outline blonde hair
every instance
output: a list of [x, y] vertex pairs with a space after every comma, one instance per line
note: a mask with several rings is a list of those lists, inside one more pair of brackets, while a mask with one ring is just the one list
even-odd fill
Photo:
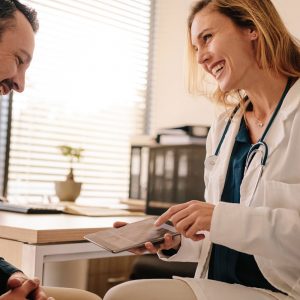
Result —
[[[202, 67], [198, 65], [191, 41], [191, 26], [196, 14], [209, 5], [215, 10], [231, 19], [235, 25], [241, 28], [249, 28], [257, 31], [258, 35], [256, 59], [258, 64], [262, 69], [275, 71], [275, 73], [295, 78], [300, 77], [300, 49], [299, 42], [289, 33], [271, 0], [200, 0], [192, 8], [188, 20], [188, 87], [191, 94], [202, 90], [201, 82], [203, 81], [203, 72]], [[214, 98], [218, 103], [222, 103], [226, 105], [232, 104], [232, 96], [240, 100], [244, 98], [243, 91], [238, 90], [223, 92], [218, 88], [214, 94]]]

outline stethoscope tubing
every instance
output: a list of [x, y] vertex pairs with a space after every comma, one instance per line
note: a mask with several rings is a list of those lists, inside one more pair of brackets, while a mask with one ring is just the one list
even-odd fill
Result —
[[[262, 155], [260, 164], [261, 166], [259, 174], [250, 202], [251, 203], [253, 199], [255, 193], [258, 186], [259, 181], [261, 177], [267, 162], [269, 149], [267, 144], [264, 140], [272, 125], [278, 113], [287, 94], [291, 86], [292, 78], [289, 78], [286, 85], [285, 89], [267, 125], [267, 126], [258, 142], [252, 145], [249, 150], [246, 158], [246, 162], [244, 172], [244, 177], [253, 159], [257, 152], [261, 152]], [[234, 109], [231, 114], [229, 118], [225, 127], [219, 143], [216, 149], [214, 156], [218, 157], [219, 154], [224, 141], [230, 126], [233, 118], [237, 112], [241, 108], [239, 103]]]
[[[259, 145], [265, 145], [267, 150], [267, 155], [268, 153], [268, 149], [267, 145], [264, 141], [264, 140], [276, 117], [289, 90], [291, 86], [292, 80], [292, 78], [289, 78], [284, 91], [279, 102], [276, 107], [273, 113], [269, 122], [268, 123], [266, 128], [258, 142], [255, 144], [253, 144], [249, 151], [259, 148], [258, 144]], [[240, 109], [240, 104], [238, 104], [234, 109], [231, 114], [228, 120], [220, 140], [215, 152], [214, 156], [218, 156], [230, 126], [233, 118], [238, 110]], [[264, 166], [266, 163], [267, 157], [263, 160], [264, 162]]]

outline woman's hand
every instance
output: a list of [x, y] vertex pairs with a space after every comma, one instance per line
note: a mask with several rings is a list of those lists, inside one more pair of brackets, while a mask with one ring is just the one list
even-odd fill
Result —
[[[161, 250], [166, 250], [173, 249], [177, 250], [179, 247], [181, 242], [181, 238], [180, 236], [176, 236], [172, 237], [170, 234], [166, 233], [164, 236], [164, 242], [158, 244], [154, 244], [150, 242], [146, 242], [143, 247], [131, 249], [130, 252], [131, 252], [138, 255], [145, 253], [147, 251], [154, 254]], [[118, 228], [127, 225], [127, 223], [125, 222], [116, 222], [113, 224], [114, 228]]]
[[182, 235], [195, 241], [201, 240], [204, 238], [204, 234], [198, 233], [200, 231], [210, 231], [210, 229], [213, 211], [215, 206], [212, 204], [200, 201], [194, 200], [181, 204], [175, 205], [171, 207], [163, 214], [156, 220], [155, 225], [159, 226], [169, 220], [172, 222], [177, 232], [181, 233]]

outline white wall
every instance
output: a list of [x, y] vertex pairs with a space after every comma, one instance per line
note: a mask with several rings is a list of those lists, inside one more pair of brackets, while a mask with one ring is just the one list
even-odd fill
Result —
[[[158, 128], [166, 127], [183, 124], [210, 124], [213, 119], [215, 114], [215, 110], [212, 104], [208, 101], [204, 99], [190, 97], [186, 91], [184, 80], [184, 59], [186, 31], [186, 20], [191, 2], [191, 0], [156, 0], [155, 41], [154, 56], [152, 78], [152, 99], [153, 103], [152, 120], [152, 130], [154, 131]], [[299, 15], [300, 9], [300, 0], [273, 0], [273, 1], [291, 32], [300, 39], [300, 19]]]

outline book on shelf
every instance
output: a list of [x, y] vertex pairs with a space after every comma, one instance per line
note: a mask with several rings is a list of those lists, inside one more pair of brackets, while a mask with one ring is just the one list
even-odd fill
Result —
[[210, 128], [209, 126], [201, 125], [184, 125], [182, 126], [176, 127], [173, 129], [178, 129], [182, 130], [187, 134], [194, 137], [207, 137]]
[[156, 142], [160, 144], [166, 144], [170, 142], [172, 144], [180, 143], [178, 144], [200, 143], [201, 145], [201, 139], [205, 139], [207, 137], [210, 127], [202, 125], [182, 125], [184, 126], [180, 126], [171, 128], [161, 129], [157, 131], [156, 138]]
[[162, 136], [169, 135], [177, 135], [175, 136], [187, 135], [193, 137], [207, 137], [210, 128], [209, 126], [199, 125], [185, 125], [176, 127], [160, 129], [157, 132], [156, 136], [156, 140], [159, 144], [161, 135]]
[[204, 137], [197, 137], [186, 135], [161, 135], [160, 138], [159, 143], [162, 145], [171, 145], [190, 144], [196, 144], [205, 145], [206, 141], [206, 138]]
[[147, 135], [135, 135], [130, 137], [130, 145], [133, 146], [152, 146], [150, 145], [156, 144], [155, 138], [153, 136]]

